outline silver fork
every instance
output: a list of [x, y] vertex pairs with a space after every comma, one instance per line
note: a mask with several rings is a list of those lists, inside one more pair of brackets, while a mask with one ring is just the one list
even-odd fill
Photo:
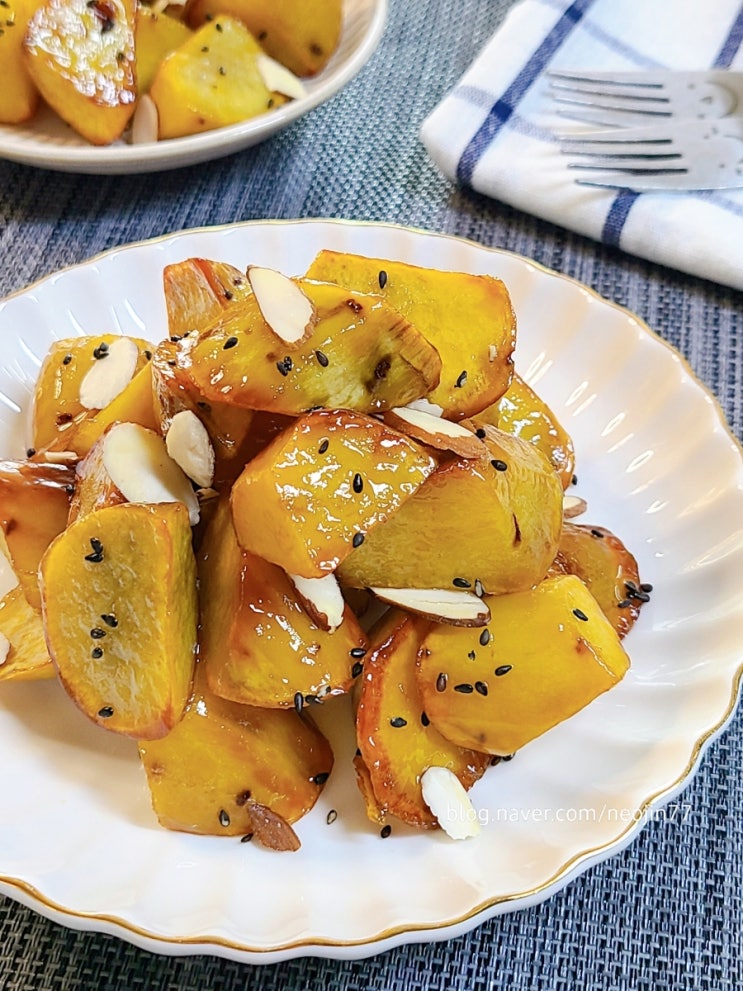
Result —
[[689, 71], [611, 72], [572, 70], [560, 70], [547, 72], [551, 95], [558, 105], [559, 115], [601, 126], [638, 126], [660, 120], [720, 118], [743, 112], [743, 72], [721, 70]]
[[558, 135], [562, 152], [572, 159], [567, 166], [578, 174], [575, 181], [582, 185], [630, 189], [638, 192], [656, 190], [704, 190], [743, 187], [743, 116], [709, 121], [668, 122], [641, 128], [624, 128]]

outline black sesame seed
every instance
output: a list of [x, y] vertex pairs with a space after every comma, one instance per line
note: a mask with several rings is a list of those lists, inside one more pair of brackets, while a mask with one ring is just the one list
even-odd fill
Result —
[[100, 618], [108, 627], [112, 628], [116, 628], [118, 625], [118, 621], [114, 614], [101, 614]]
[[327, 367], [329, 363], [328, 357], [320, 350], [316, 350], [315, 355], [318, 362], [322, 367]]
[[632, 603], [630, 599], [623, 599], [617, 603], [617, 608], [626, 608], [630, 607]]
[[444, 692], [447, 686], [448, 679], [446, 674], [442, 672], [438, 674], [435, 687], [438, 692]]
[[362, 662], [358, 661], [353, 664], [351, 671], [352, 678], [357, 678], [361, 674], [363, 670], [363, 666]]
[[101, 541], [96, 538], [90, 538], [90, 544], [92, 548], [92, 553], [85, 555], [85, 560], [95, 563], [99, 563], [103, 560], [104, 554], [104, 550]]
[[365, 536], [363, 532], [357, 532], [354, 536], [352, 540], [352, 544], [354, 548], [358, 547], [364, 542]]
[[500, 758], [503, 762], [507, 762], [511, 761], [514, 757], [516, 753], [512, 753], [510, 754], [501, 756], [501, 758]]
[[91, 638], [96, 639], [101, 639], [106, 636], [106, 631], [99, 627], [95, 627], [90, 630], [90, 634]]
[[481, 681], [477, 681], [474, 686], [476, 691], [483, 696], [488, 696], [488, 687], [486, 683]]
[[114, 708], [109, 705], [105, 705], [98, 710], [98, 717], [106, 719], [111, 718], [114, 714]]
[[247, 804], [247, 803], [251, 797], [251, 791], [247, 789], [237, 795], [235, 800], [237, 807], [242, 807]]
[[474, 589], [476, 595], [481, 598], [484, 596], [485, 592], [484, 586], [480, 580], [476, 578], [475, 582]]
[[577, 618], [582, 621], [588, 621], [588, 617], [583, 611], [578, 608], [572, 610], [573, 614]]
[[646, 593], [649, 593], [653, 591], [653, 585], [650, 583], [644, 582], [639, 585], [640, 590]]
[[505, 675], [512, 670], [512, 665], [508, 664], [504, 664], [506, 665], [501, 665], [494, 670], [495, 676], [500, 677]]
[[321, 785], [325, 784], [329, 777], [329, 772], [320, 772], [310, 779], [314, 784]]
[[500, 459], [493, 459], [490, 463], [493, 468], [497, 471], [502, 472], [507, 470], [507, 463]]
[[308, 694], [304, 696], [304, 700], [305, 704], [319, 704], [320, 700], [316, 694]]
[[298, 714], [302, 711], [304, 703], [304, 699], [301, 692], [296, 692], [293, 699], [294, 707]]
[[392, 829], [391, 825], [387, 824], [381, 829], [380, 833], [380, 837], [384, 839], [389, 837], [391, 835]]
[[484, 428], [478, 428], [476, 431], [476, 436], [481, 439], [483, 439], [487, 436], [486, 432]]
[[328, 811], [326, 818], [326, 823], [329, 825], [336, 821], [338, 814], [334, 808]]
[[458, 692], [462, 694], [471, 694], [473, 691], [473, 685], [466, 683], [462, 683], [454, 686], [454, 691]]
[[92, 649], [91, 654], [92, 659], [98, 659], [103, 656], [103, 648], [97, 646]]
[[458, 377], [455, 383], [455, 387], [460, 388], [464, 386], [467, 380], [467, 371], [463, 370]]
[[282, 376], [286, 377], [291, 370], [293, 366], [293, 362], [289, 356], [285, 356], [285, 358], [281, 361], [276, 362], [276, 367]]
[[351, 649], [349, 653], [352, 658], [362, 658], [367, 654], [367, 649], [363, 647], [356, 647]]
[[402, 717], [397, 716], [390, 719], [390, 725], [394, 728], [401, 728], [407, 725], [407, 721]]
[[318, 448], [318, 453], [323, 454], [327, 452], [329, 445], [329, 439], [323, 439], [320, 444]]
[[577, 485], [578, 481], [577, 475], [573, 473], [571, 480], [571, 484], [576, 485]]
[[490, 642], [491, 636], [490, 631], [486, 628], [481, 631], [479, 638], [480, 645], [485, 646]]
[[388, 273], [384, 270], [380, 270], [378, 274], [378, 280], [379, 288], [384, 289], [387, 283], [388, 279]]
[[151, 351], [148, 349], [143, 352], [144, 356], [147, 361], [151, 361], [153, 356]]
[[362, 476], [358, 472], [354, 476], [352, 484], [353, 490], [357, 494], [362, 492], [364, 484]]
[[476, 652], [472, 649], [468, 654], [467, 656], [469, 660], [473, 660], [473, 662], [476, 658]]
[[225, 341], [223, 345], [224, 350], [230, 349], [234, 347], [238, 344], [238, 338], [234, 336], [229, 336]]
[[603, 538], [604, 534], [600, 530], [593, 528], [589, 531], [594, 537], [599, 538]]
[[252, 841], [254, 835], [253, 833], [249, 833], [243, 836], [242, 835], [240, 842], [243, 843], [248, 843]]
[[467, 580], [463, 578], [459, 577], [455, 577], [452, 582], [455, 587], [460, 588], [467, 589], [471, 587], [471, 583]]
[[423, 711], [420, 718], [421, 724], [425, 727], [430, 726], [430, 720], [425, 711]]
[[223, 296], [224, 294], [224, 298], [228, 300], [232, 300], [234, 295], [232, 291], [228, 290], [225, 290]]
[[377, 364], [374, 371], [374, 375], [376, 379], [381, 380], [385, 379], [391, 367], [391, 362], [389, 358], [382, 358]]
[[28, 458], [32, 458], [36, 453], [36, 449], [32, 447], [28, 447], [26, 451], [26, 457]]
[[106, 342], [102, 342], [93, 350], [93, 357], [96, 359], [101, 359], [107, 357], [109, 352], [109, 346]]
[[72, 355], [71, 353], [67, 353], [62, 360], [62, 364], [64, 365], [68, 365], [72, 360]]
[[171, 343], [177, 343], [182, 339], [182, 335], [171, 335], [169, 339]]
[[220, 809], [218, 818], [221, 826], [225, 828], [229, 827], [231, 821], [229, 815], [226, 810]]

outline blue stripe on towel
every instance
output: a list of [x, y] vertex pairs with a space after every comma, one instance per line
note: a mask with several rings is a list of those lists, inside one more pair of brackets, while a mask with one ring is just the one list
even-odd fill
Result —
[[596, 0], [575, 0], [561, 16], [536, 50], [532, 57], [505, 92], [492, 106], [485, 120], [470, 141], [461, 156], [457, 170], [457, 178], [461, 184], [471, 184], [473, 173], [483, 154], [499, 131], [512, 115], [518, 102], [540, 74], [549, 59], [581, 20]]
[[743, 41], [743, 8], [741, 8], [724, 43], [713, 64], [715, 68], [729, 68]]

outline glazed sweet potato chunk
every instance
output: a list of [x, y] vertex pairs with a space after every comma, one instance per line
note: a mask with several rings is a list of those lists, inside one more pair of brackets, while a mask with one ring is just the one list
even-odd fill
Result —
[[55, 677], [56, 672], [46, 647], [43, 624], [39, 612], [30, 606], [20, 586], [15, 586], [0, 601], [0, 633], [8, 642], [7, 652], [0, 662], [0, 681], [47, 679]]
[[526, 441], [487, 427], [485, 458], [454, 458], [442, 464], [407, 502], [384, 523], [370, 532], [362, 544], [351, 552], [340, 565], [337, 573], [342, 583], [356, 587], [471, 589], [495, 595], [530, 587], [544, 577], [556, 552], [562, 520], [562, 491], [559, 480], [543, 455]]
[[193, 690], [180, 723], [164, 739], [139, 742], [139, 752], [147, 777], [155, 813], [163, 827], [194, 833], [220, 835], [243, 835], [253, 832], [255, 803], [289, 823], [299, 820], [315, 803], [333, 767], [333, 754], [327, 741], [310, 720], [292, 711], [259, 708], [221, 699], [209, 690], [201, 664], [197, 664]]
[[508, 292], [500, 280], [490, 277], [422, 268], [401, 262], [325, 250], [319, 253], [306, 273], [308, 278], [335, 282], [349, 289], [379, 294], [418, 329], [438, 350], [442, 360], [441, 382], [428, 394], [429, 401], [442, 407], [446, 418], [457, 419], [474, 414], [497, 400], [507, 389], [511, 380], [516, 323]]
[[234, 302], [250, 294], [249, 286], [245, 275], [236, 268], [228, 264], [201, 258], [191, 258], [167, 265], [163, 272], [163, 284], [168, 321], [169, 338], [180, 337], [213, 321]]
[[[400, 610], [392, 610], [384, 619], [376, 638], [377, 644], [364, 661], [356, 719], [357, 741], [361, 759], [368, 773], [368, 785], [361, 770], [358, 781], [373, 821], [390, 814], [412, 825], [433, 829], [439, 824], [422, 798], [420, 777], [431, 766], [447, 767], [457, 776], [464, 787], [468, 788], [481, 777], [490, 762], [490, 756], [452, 744], [430, 723], [416, 683], [416, 657], [422, 639], [431, 623], [408, 616]], [[376, 801], [371, 804], [366, 790], [369, 784]]]
[[291, 574], [313, 579], [331, 572], [355, 547], [359, 547], [374, 528], [398, 511], [436, 467], [436, 460], [420, 445], [376, 419], [347, 410], [318, 410], [296, 420], [247, 465], [232, 488], [232, 508], [237, 538], [244, 549], [278, 565]]
[[301, 707], [304, 702], [346, 692], [350, 687], [355, 654], [364, 653], [366, 638], [350, 608], [346, 607], [341, 624], [331, 632], [320, 628], [307, 614], [300, 603], [289, 579], [281, 568], [245, 551], [238, 545], [228, 499], [222, 499], [217, 506], [201, 543], [199, 553], [201, 620], [200, 650], [209, 685], [216, 694], [234, 701], [269, 707]]
[[196, 639], [196, 577], [188, 509], [178, 502], [153, 505], [128, 503], [101, 508], [77, 519], [50, 545], [41, 562], [42, 605], [49, 650], [68, 694], [91, 720], [110, 730], [138, 738], [157, 738], [169, 732], [181, 716], [190, 691]]
[[547, 579], [533, 589], [491, 598], [491, 624], [482, 631], [442, 625], [431, 627], [418, 652], [417, 678], [424, 708], [432, 723], [446, 738], [457, 744], [498, 755], [508, 755], [572, 715], [619, 682], [629, 668], [629, 660], [616, 633], [585, 585], [574, 575]]
[[624, 637], [632, 627], [648, 594], [641, 586], [638, 562], [620, 539], [604, 527], [570, 523], [564, 521], [557, 558], [567, 573], [577, 575], [589, 588], [620, 637]]
[[198, 337], [190, 335], [179, 342], [178, 361], [205, 400], [296, 416], [316, 407], [346, 407], [362, 412], [374, 412], [401, 405], [426, 395], [439, 381], [441, 363], [438, 352], [423, 335], [379, 297], [353, 292], [335, 285], [305, 280], [294, 280], [313, 305], [316, 316], [310, 335], [293, 344], [286, 343], [267, 323], [253, 295], [230, 307], [220, 319], [205, 328]]

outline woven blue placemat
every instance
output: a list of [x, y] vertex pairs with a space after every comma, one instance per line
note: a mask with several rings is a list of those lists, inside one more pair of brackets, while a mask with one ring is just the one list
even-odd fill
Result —
[[[736, 436], [743, 437], [743, 297], [738, 293], [633, 258], [454, 187], [433, 168], [417, 138], [419, 123], [464, 70], [512, 5], [506, 0], [390, 0], [390, 21], [381, 46], [361, 75], [331, 102], [261, 146], [212, 163], [156, 175], [115, 177], [69, 176], [0, 162], [0, 294], [10, 292], [64, 265], [77, 262], [110, 247], [180, 229], [253, 218], [338, 217], [391, 221], [457, 234], [521, 253], [584, 282], [606, 297], [630, 308], [685, 355], [697, 375], [717, 396]], [[321, 985], [341, 989], [577, 989], [731, 989], [743, 986], [743, 826], [743, 713], [705, 754], [698, 774], [669, 811], [674, 814], [649, 823], [629, 849], [586, 873], [542, 905], [488, 921], [468, 935], [439, 944], [413, 944], [363, 961], [340, 962], [309, 958], [255, 968], [212, 957], [171, 958], [151, 954], [111, 937], [62, 929], [9, 899], [0, 899], [0, 987], [5, 991], [167, 991], [234, 991], [238, 989], [307, 989]], [[54, 809], [39, 808], [54, 829]]]

